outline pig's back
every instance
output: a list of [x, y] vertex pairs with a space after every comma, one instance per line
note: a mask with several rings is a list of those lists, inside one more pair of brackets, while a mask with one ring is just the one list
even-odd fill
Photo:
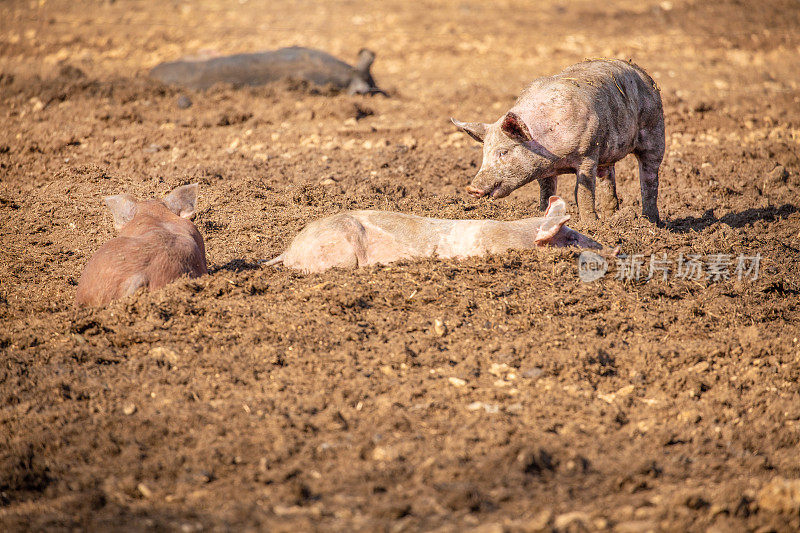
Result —
[[179, 61], [158, 65], [151, 70], [150, 75], [166, 83], [180, 85], [196, 89], [207, 89], [218, 83], [228, 83], [237, 86], [257, 86], [284, 79], [306, 80], [318, 85], [332, 84], [341, 88], [345, 87], [349, 84], [353, 69], [345, 63], [321, 51], [299, 47], [290, 47], [271, 51], [218, 57], [202, 61]]
[[512, 109], [530, 110], [538, 106], [549, 105], [577, 111], [581, 108], [592, 110], [599, 110], [603, 108], [623, 106], [635, 113], [645, 112], [652, 108], [661, 108], [660, 94], [653, 80], [638, 66], [619, 60], [588, 60], [569, 67], [560, 73], [555, 75], [536, 79], [524, 90]]
[[549, 93], [555, 90], [566, 97], [583, 97], [596, 98], [606, 92], [616, 91], [620, 94], [632, 100], [636, 100], [642, 95], [660, 99], [656, 84], [648, 74], [637, 65], [620, 60], [588, 60], [569, 66], [561, 72], [552, 76], [537, 78], [525, 89], [517, 101], [517, 105], [538, 96], [543, 92]]
[[162, 229], [157, 229], [136, 237], [118, 237], [102, 245], [86, 265], [79, 281], [76, 293], [76, 304], [81, 305], [105, 305], [111, 301], [133, 293], [140, 287], [156, 289], [161, 287], [183, 275], [197, 277], [207, 272], [204, 254], [194, 239], [190, 235], [175, 234]]
[[156, 230], [151, 238], [143, 237], [145, 253], [150, 258], [147, 267], [147, 274], [150, 289], [157, 289], [184, 275], [191, 277], [197, 277], [207, 273], [204, 251], [192, 235], [173, 233], [162, 230]]
[[656, 121], [663, 115], [659, 91], [651, 78], [639, 66], [619, 60], [588, 60], [568, 67], [559, 74], [537, 79], [524, 91], [512, 109], [523, 117], [536, 138], [540, 138], [556, 148], [567, 147], [561, 151], [568, 152], [574, 149], [588, 150], [593, 145], [601, 145], [601, 161], [620, 158], [635, 148], [637, 134], [643, 127]]
[[564, 81], [572, 82], [569, 78], [575, 78], [585, 91], [593, 96], [597, 105], [607, 104], [612, 113], [616, 112], [616, 107], [621, 105], [631, 112], [637, 113], [636, 120], [641, 121], [642, 116], [657, 112], [661, 114], [662, 105], [659, 91], [653, 79], [642, 69], [634, 64], [619, 60], [588, 60], [568, 68], [559, 75]]

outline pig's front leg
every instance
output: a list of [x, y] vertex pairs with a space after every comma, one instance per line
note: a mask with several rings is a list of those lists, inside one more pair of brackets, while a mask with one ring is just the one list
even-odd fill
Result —
[[555, 176], [548, 178], [539, 179], [540, 191], [540, 211], [545, 212], [549, 204], [549, 198], [556, 195], [557, 187], [557, 177]]
[[614, 164], [607, 167], [598, 168], [597, 179], [597, 187], [600, 191], [600, 209], [603, 217], [610, 217], [619, 207], [619, 202], [616, 189]]
[[598, 219], [595, 209], [595, 186], [597, 174], [597, 160], [586, 158], [581, 163], [576, 172], [576, 176], [575, 199], [582, 222], [594, 222]]

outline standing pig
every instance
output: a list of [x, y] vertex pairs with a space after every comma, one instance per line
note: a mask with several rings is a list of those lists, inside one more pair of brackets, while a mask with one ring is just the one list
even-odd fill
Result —
[[201, 235], [190, 220], [195, 214], [198, 187], [197, 183], [176, 188], [162, 200], [137, 201], [132, 195], [124, 194], [106, 197], [105, 202], [113, 216], [115, 229], [120, 230], [120, 236], [102, 245], [88, 262], [82, 274], [77, 287], [76, 302], [77, 306], [101, 306], [119, 298], [133, 294], [138, 288], [158, 289], [184, 275], [198, 277], [207, 273], [204, 243]]
[[349, 94], [386, 94], [376, 86], [370, 71], [375, 55], [371, 50], [363, 49], [358, 53], [358, 64], [354, 67], [322, 51], [300, 47], [289, 47], [271, 51], [235, 55], [199, 60], [190, 59], [159, 64], [150, 71], [150, 76], [167, 84], [182, 86], [195, 89], [207, 89], [217, 83], [227, 83], [237, 86], [256, 86], [285, 79], [305, 81], [321, 86], [330, 85]]
[[289, 267], [306, 272], [320, 272], [333, 267], [353, 268], [366, 265], [395, 262], [403, 259], [433, 257], [445, 258], [459, 258], [503, 252], [510, 249], [529, 249], [546, 246], [575, 246], [600, 249], [601, 244], [563, 225], [571, 218], [566, 214], [566, 204], [560, 197], [551, 197], [544, 217], [505, 222], [489, 220], [450, 220], [429, 218], [395, 212], [363, 210], [342, 213], [309, 223], [293, 240], [284, 253], [265, 263], [271, 265], [282, 263]]
[[643, 213], [652, 223], [660, 224], [657, 202], [658, 190], [658, 170], [665, 151], [664, 118], [659, 90], [651, 77], [636, 65], [623, 60], [585, 60], [569, 67], [559, 74], [534, 80], [508, 112], [493, 124], [462, 122], [452, 119], [454, 124], [484, 145], [482, 165], [467, 191], [476, 197], [504, 197], [528, 182], [539, 179], [542, 210], [551, 195], [555, 193], [557, 176], [566, 173], [577, 174], [575, 196], [581, 219], [595, 221], [595, 183], [598, 178], [601, 191], [601, 213], [608, 216], [618, 208], [614, 164], [632, 152], [638, 160]]

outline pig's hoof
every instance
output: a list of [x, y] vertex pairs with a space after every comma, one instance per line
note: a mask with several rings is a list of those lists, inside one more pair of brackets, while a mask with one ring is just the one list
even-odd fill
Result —
[[650, 222], [658, 227], [664, 227], [663, 223], [660, 219], [658, 212], [653, 213], [651, 212], [645, 212], [644, 215]]
[[582, 223], [587, 225], [594, 226], [598, 223], [598, 215], [594, 212], [589, 213], [580, 213], [580, 219]]
[[608, 203], [603, 205], [601, 210], [601, 214], [604, 219], [610, 218], [618, 211], [619, 205], [616, 201], [613, 203]]

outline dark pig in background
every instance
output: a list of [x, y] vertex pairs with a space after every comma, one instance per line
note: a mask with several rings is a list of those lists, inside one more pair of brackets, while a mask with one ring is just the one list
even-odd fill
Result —
[[601, 214], [610, 215], [618, 208], [614, 164], [632, 152], [638, 158], [643, 214], [653, 223], [660, 224], [657, 205], [658, 187], [658, 171], [665, 151], [665, 136], [662, 104], [658, 88], [650, 76], [638, 66], [621, 60], [597, 59], [572, 65], [559, 74], [534, 80], [509, 111], [493, 124], [462, 122], [452, 119], [454, 124], [483, 144], [483, 159], [481, 167], [468, 189], [473, 196], [504, 197], [532, 180], [539, 180], [541, 208], [545, 209], [550, 196], [555, 194], [558, 174], [576, 173], [575, 199], [581, 219], [592, 222], [598, 218], [595, 209], [595, 184], [599, 182]]
[[304, 81], [320, 86], [330, 86], [351, 94], [386, 94], [375, 85], [370, 70], [376, 54], [364, 48], [359, 52], [358, 63], [354, 67], [322, 51], [300, 47], [289, 47], [272, 51], [217, 57], [201, 60], [188, 59], [159, 64], [150, 71], [150, 76], [167, 84], [202, 90], [219, 83], [231, 84], [235, 86], [257, 86], [286, 79]]

